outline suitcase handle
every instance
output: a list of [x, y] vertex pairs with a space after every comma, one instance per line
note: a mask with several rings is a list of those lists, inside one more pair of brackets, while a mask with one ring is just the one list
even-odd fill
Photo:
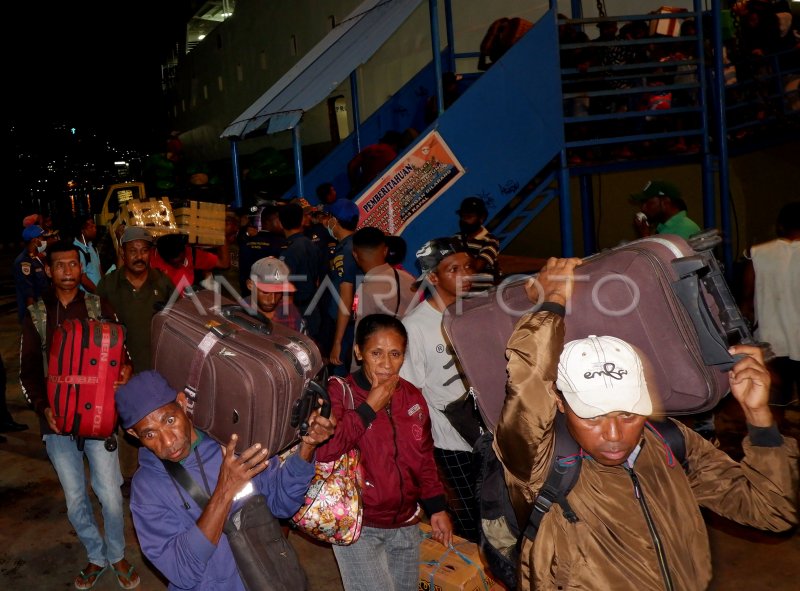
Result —
[[[673, 260], [672, 265], [679, 279], [672, 284], [673, 290], [689, 315], [697, 334], [704, 363], [714, 366], [719, 366], [722, 371], [728, 371], [733, 365], [735, 360], [728, 351], [729, 344], [753, 344], [754, 342], [746, 323], [740, 313], [715, 261], [704, 255], [694, 255]], [[701, 281], [718, 305], [723, 334], [715, 323], [700, 287]]]
[[[331, 412], [331, 404], [329, 395], [326, 389], [316, 382], [311, 379], [299, 399], [295, 401], [292, 410], [290, 423], [292, 427], [297, 427], [301, 437], [307, 435], [309, 426], [308, 421], [311, 414], [316, 408], [320, 409], [320, 415], [329, 419]], [[321, 397], [323, 401], [321, 406], [318, 404]]]
[[252, 312], [243, 306], [235, 304], [230, 304], [221, 306], [221, 315], [228, 320], [239, 326], [243, 327], [250, 332], [258, 334], [270, 335], [273, 331], [272, 322], [263, 315], [257, 312]]

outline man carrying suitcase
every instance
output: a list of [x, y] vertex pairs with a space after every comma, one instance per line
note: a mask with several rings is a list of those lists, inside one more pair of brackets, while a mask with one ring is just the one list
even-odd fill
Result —
[[770, 531], [786, 531], [798, 523], [798, 441], [781, 436], [768, 405], [770, 380], [760, 348], [742, 345], [731, 347], [730, 354], [741, 357], [729, 374], [731, 389], [744, 414], [749, 433], [744, 442], [744, 459], [739, 464], [681, 423], [676, 423], [685, 441], [687, 464], [681, 469], [660, 434], [645, 423], [653, 408], [642, 359], [634, 348], [615, 337], [593, 336], [563, 344], [573, 272], [580, 259], [551, 259], [528, 288], [528, 297], [539, 307], [519, 320], [507, 345], [508, 392], [495, 434], [495, 451], [503, 464], [511, 498], [520, 523], [527, 523], [533, 503], [551, 466], [556, 414], [563, 413], [568, 431], [581, 448], [580, 456], [565, 458], [565, 462], [582, 461], [580, 477], [569, 495], [557, 500], [562, 510], [546, 512], [534, 543], [526, 536], [521, 540], [519, 581], [521, 590], [572, 588], [630, 590], [647, 589], [706, 590], [712, 576], [710, 548], [700, 506], [738, 522]]
[[[60, 433], [48, 398], [46, 384], [46, 370], [43, 366], [42, 342], [29, 310], [23, 322], [20, 363], [20, 380], [24, 394], [38, 416], [42, 435], [48, 455], [57, 473], [65, 495], [68, 517], [87, 553], [89, 562], [73, 581], [76, 589], [92, 589], [100, 576], [110, 567], [114, 570], [121, 588], [131, 589], [139, 585], [140, 579], [134, 568], [125, 558], [123, 506], [121, 487], [123, 483], [117, 449], [108, 450], [103, 439], [83, 439], [81, 448], [76, 438]], [[86, 298], [97, 297], [80, 290], [81, 276], [81, 263], [76, 245], [61, 240], [48, 248], [45, 270], [52, 283], [52, 289], [45, 292], [42, 296], [46, 311], [45, 329], [47, 350], [58, 325], [68, 319], [91, 318]], [[89, 497], [84, 469], [84, 455], [88, 459], [92, 488], [102, 507], [104, 536], [99, 531]], [[115, 318], [114, 311], [106, 300], [100, 300], [102, 318]], [[124, 365], [117, 385], [125, 382], [130, 373], [130, 365]]]
[[[116, 392], [116, 402], [122, 426], [141, 441], [140, 467], [132, 481], [131, 510], [141, 550], [170, 582], [170, 587], [183, 589], [245, 591], [229, 544], [223, 536], [223, 528], [230, 512], [252, 494], [263, 494], [273, 515], [278, 518], [292, 516], [302, 503], [314, 472], [314, 454], [317, 446], [334, 433], [335, 419], [322, 417], [317, 410], [310, 415], [308, 434], [303, 436], [297, 452], [289, 456], [283, 464], [260, 444], [255, 444], [238, 455], [234, 453], [236, 445], [235, 435], [224, 447], [195, 427], [185, 411], [187, 399], [183, 392], [176, 392], [157, 371], [139, 373]], [[165, 463], [180, 462], [194, 481], [211, 497], [202, 511], [166, 469]]]

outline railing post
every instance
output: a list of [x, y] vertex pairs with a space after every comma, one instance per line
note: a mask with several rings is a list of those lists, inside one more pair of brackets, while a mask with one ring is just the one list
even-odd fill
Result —
[[232, 139], [230, 143], [231, 147], [231, 157], [233, 180], [233, 186], [234, 198], [232, 206], [237, 209], [241, 208], [243, 205], [239, 169], [238, 144], [238, 139]]
[[715, 102], [715, 109], [717, 117], [717, 141], [719, 152], [719, 196], [721, 229], [723, 240], [722, 244], [724, 269], [727, 279], [732, 281], [733, 265], [731, 216], [730, 205], [729, 162], [728, 155], [725, 86], [722, 49], [721, 14], [720, 0], [712, 0], [713, 33], [715, 84], [718, 95]]
[[[714, 175], [716, 171], [716, 165], [711, 149], [709, 139], [713, 134], [710, 129], [709, 109], [704, 108], [700, 110], [702, 134], [702, 152], [703, 156], [701, 165], [702, 177], [703, 229], [716, 227], [716, 208], [714, 190]], [[698, 58], [698, 64], [697, 73], [699, 85], [699, 104], [703, 106], [709, 104], [717, 104], [717, 84], [709, 88], [708, 64], [705, 55], [705, 49], [702, 26], [696, 26], [697, 34], [696, 54]], [[702, 15], [700, 0], [694, 0], [694, 10], [698, 15]]]
[[350, 75], [350, 80], [351, 100], [353, 124], [355, 144], [355, 154], [358, 154], [361, 150], [360, 125], [360, 108], [359, 93], [357, 77], [357, 71], [354, 70]]
[[570, 176], [567, 161], [566, 148], [562, 148], [560, 155], [559, 186], [559, 199], [560, 221], [562, 252], [562, 257], [573, 257], [574, 251], [572, 225], [572, 211], [570, 197]]
[[433, 58], [437, 110], [438, 116], [442, 115], [444, 111], [442, 77], [442, 72], [440, 46], [438, 5], [438, 0], [429, 0], [430, 23]]
[[596, 252], [597, 248], [595, 236], [595, 224], [593, 200], [593, 195], [592, 176], [588, 174], [579, 175], [582, 219], [582, 232], [584, 249], [584, 257]]
[[448, 71], [455, 73], [457, 67], [455, 57], [455, 37], [453, 23], [452, 0], [445, 0], [444, 6], [445, 10], [445, 21], [447, 41], [447, 53]]
[[305, 197], [303, 174], [302, 148], [300, 132], [300, 121], [298, 121], [292, 129], [294, 164], [296, 180], [297, 194], [298, 197]]

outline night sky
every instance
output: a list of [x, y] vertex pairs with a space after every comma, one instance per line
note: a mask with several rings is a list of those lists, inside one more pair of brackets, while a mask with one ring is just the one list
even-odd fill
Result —
[[10, 107], [8, 116], [18, 127], [33, 128], [59, 121], [78, 126], [88, 125], [115, 138], [129, 138], [139, 144], [161, 139], [166, 130], [161, 101], [160, 67], [173, 46], [170, 40], [183, 35], [189, 0], [100, 1], [41, 3], [9, 3], [10, 18], [6, 20], [5, 98]]

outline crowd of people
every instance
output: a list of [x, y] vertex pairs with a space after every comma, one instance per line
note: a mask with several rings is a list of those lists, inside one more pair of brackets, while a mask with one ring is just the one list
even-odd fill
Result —
[[[25, 395], [38, 417], [45, 446], [64, 490], [68, 517], [85, 549], [89, 561], [72, 582], [77, 589], [91, 589], [109, 568], [122, 588], [135, 588], [141, 579], [126, 557], [122, 533], [123, 483], [130, 483], [130, 505], [141, 550], [176, 589], [244, 589], [223, 531], [224, 520], [251, 493], [263, 494], [275, 517], [290, 517], [302, 501], [316, 461], [332, 461], [353, 447], [360, 449], [364, 474], [364, 528], [355, 544], [333, 547], [345, 590], [416, 589], [421, 535], [417, 523], [428, 518], [434, 539], [447, 546], [456, 534], [476, 542], [480, 535], [475, 486], [478, 477], [472, 442], [448, 417], [445, 408], [465, 395], [470, 385], [442, 328], [443, 311], [477, 287], [479, 275], [500, 283], [499, 242], [484, 226], [489, 211], [481, 198], [467, 195], [456, 210], [459, 232], [429, 239], [416, 251], [417, 277], [401, 267], [406, 245], [376, 227], [359, 226], [359, 208], [351, 200], [331, 198], [317, 208], [301, 198], [265, 204], [256, 217], [228, 212], [225, 244], [212, 250], [189, 245], [179, 233], [156, 237], [142, 226], [123, 229], [116, 268], [103, 268], [96, 251], [97, 229], [91, 219], [78, 219], [70, 235], [53, 239], [36, 218], [23, 229], [24, 248], [14, 264], [22, 335], [20, 380]], [[733, 462], [707, 435], [683, 428], [689, 464], [687, 472], [668, 470], [656, 438], [644, 425], [653, 407], [644, 378], [632, 370], [630, 389], [579, 383], [578, 376], [592, 373], [575, 348], [602, 349], [605, 356], [641, 368], [642, 361], [631, 347], [606, 351], [609, 344], [563, 343], [564, 307], [570, 296], [568, 278], [580, 261], [551, 259], [530, 288], [530, 298], [545, 304], [519, 321], [508, 348], [509, 396], [495, 438], [517, 512], [528, 511], [550, 460], [553, 416], [563, 413], [589, 467], [570, 498], [583, 523], [578, 529], [556, 518], [544, 521], [547, 544], [521, 543], [520, 587], [545, 589], [603, 579], [609, 588], [704, 588], [710, 578], [711, 561], [698, 507], [706, 507], [753, 526], [781, 532], [797, 523], [797, 442], [780, 435], [770, 407], [770, 371], [759, 348], [740, 346], [731, 350], [743, 358], [730, 373], [733, 395], [743, 408], [749, 431], [743, 463]], [[282, 464], [258, 444], [237, 456], [235, 439], [220, 445], [192, 424], [183, 392], [173, 390], [153, 368], [149, 323], [156, 310], [187, 294], [187, 285], [195, 289], [227, 287], [263, 321], [281, 323], [314, 339], [327, 362], [333, 414], [329, 420], [315, 413], [298, 451]], [[126, 355], [115, 393], [123, 431], [116, 447], [103, 440], [80, 441], [60, 432], [46, 393], [47, 369], [41, 365], [55, 329], [64, 319], [101, 317], [126, 326]], [[781, 342], [781, 404], [791, 403], [792, 381], [797, 381], [796, 334], [766, 335], [780, 326], [774, 316], [799, 312], [764, 308], [763, 301], [795, 288], [781, 279], [797, 276], [798, 210], [790, 208], [780, 216], [778, 245], [753, 248], [755, 313], [763, 324], [764, 337]], [[655, 179], [630, 198], [642, 212], [633, 223], [640, 236], [667, 233], [689, 237], [698, 231], [675, 184]], [[171, 478], [165, 463], [179, 462], [204, 485], [210, 499], [205, 507], [193, 506]], [[618, 508], [637, 501], [625, 492], [637, 473], [648, 496], [651, 526]], [[610, 546], [638, 557], [626, 567], [603, 567], [601, 548]], [[103, 528], [94, 520], [83, 466], [88, 459], [90, 484], [102, 507]], [[591, 490], [615, 491], [607, 508]], [[650, 553], [651, 536], [657, 536], [661, 553]], [[651, 484], [667, 478], [670, 493]], [[576, 556], [592, 556], [592, 569]], [[352, 395], [353, 407], [344, 405], [345, 393]], [[692, 516], [681, 526], [677, 514]], [[8, 415], [3, 426], [19, 425]], [[649, 564], [633, 573], [630, 564]]]
[[[698, 60], [703, 57], [708, 62], [713, 59], [713, 22], [708, 14], [699, 25], [694, 18], [682, 18], [679, 9], [663, 9], [673, 13], [672, 18], [630, 21], [620, 25], [612, 17], [597, 23], [597, 35], [590, 38], [590, 28], [571, 24], [565, 15], [559, 15], [560, 55], [565, 95], [564, 116], [576, 118], [566, 126], [568, 142], [641, 135], [641, 140], [616, 143], [601, 142], [590, 147], [570, 150], [571, 164], [612, 159], [627, 159], [657, 154], [697, 152], [701, 149], [701, 115], [698, 110], [707, 107], [700, 102], [700, 77], [706, 74], [698, 71]], [[734, 108], [728, 112], [728, 126], [735, 128], [744, 123], [778, 116], [800, 108], [798, 85], [800, 78], [800, 27], [794, 22], [788, 1], [745, 0], [733, 2], [723, 29], [722, 57], [728, 105]], [[652, 139], [654, 133], [685, 131], [685, 135]], [[748, 129], [734, 129], [731, 139], [743, 137]], [[699, 33], [703, 35], [703, 45], [696, 40]]]

